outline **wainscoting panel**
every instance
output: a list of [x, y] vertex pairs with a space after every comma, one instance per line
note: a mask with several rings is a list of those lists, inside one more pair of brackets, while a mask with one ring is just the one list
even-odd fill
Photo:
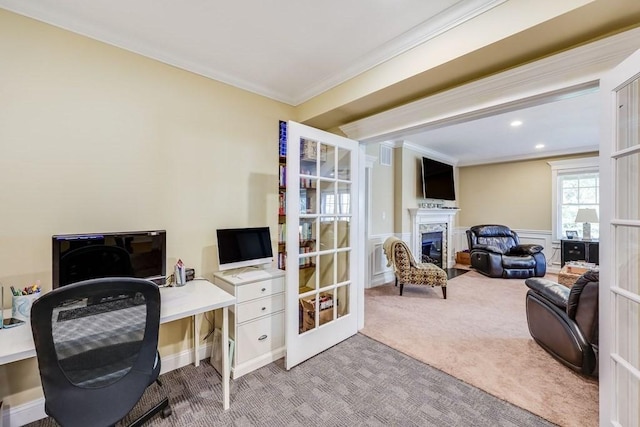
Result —
[[394, 279], [394, 274], [392, 268], [387, 266], [387, 259], [383, 250], [383, 242], [389, 237], [394, 235], [392, 234], [388, 234], [384, 235], [379, 235], [371, 236], [368, 242], [369, 252], [370, 256], [369, 260], [370, 270], [370, 279], [364, 288], [369, 288], [387, 283]]

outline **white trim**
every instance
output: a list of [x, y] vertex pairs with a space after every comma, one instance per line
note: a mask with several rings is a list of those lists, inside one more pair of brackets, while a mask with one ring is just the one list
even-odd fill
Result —
[[438, 152], [422, 146], [410, 142], [404, 141], [398, 142], [398, 146], [404, 148], [409, 149], [419, 154], [421, 154], [430, 158], [436, 160], [453, 165], [453, 166], [457, 166], [458, 162], [456, 158], [448, 156]]
[[20, 405], [14, 406], [16, 407], [4, 405], [2, 416], [2, 426], [7, 427], [22, 426], [39, 420], [48, 417], [44, 410], [45, 404], [44, 396], [30, 401]]
[[558, 185], [559, 187], [558, 176], [570, 173], [575, 173], [599, 171], [599, 157], [585, 157], [585, 158], [551, 161], [547, 162], [551, 167], [552, 176], [551, 174], [552, 196], [551, 207], [552, 229], [552, 238], [554, 242], [559, 242], [561, 237], [558, 233], [558, 225], [560, 222], [560, 212], [558, 208]]
[[[506, 111], [547, 102], [596, 90], [600, 76], [635, 50], [640, 47], [640, 27], [503, 72], [360, 120], [340, 126], [341, 130], [351, 138], [367, 142], [374, 142], [392, 139], [402, 139], [407, 132], [444, 126]], [[470, 100], [484, 100], [474, 105]]]
[[238, 365], [231, 368], [231, 378], [236, 379], [253, 371], [269, 364], [284, 357], [286, 353], [285, 347], [282, 347], [269, 352]]

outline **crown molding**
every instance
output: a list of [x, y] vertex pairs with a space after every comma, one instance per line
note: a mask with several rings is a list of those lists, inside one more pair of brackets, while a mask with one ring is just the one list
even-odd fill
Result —
[[354, 59], [351, 66], [340, 72], [329, 76], [313, 85], [296, 99], [294, 105], [298, 105], [385, 62], [406, 52], [502, 4], [508, 0], [469, 0], [471, 1], [460, 2], [450, 7], [399, 36], [386, 43], [358, 59]]
[[309, 89], [300, 94], [295, 94], [269, 88], [202, 64], [185, 56], [153, 47], [151, 43], [123, 37], [116, 31], [110, 31], [55, 11], [44, 8], [38, 1], [28, 1], [7, 0], [0, 2], [2, 8], [10, 11], [51, 25], [161, 62], [284, 103], [296, 106], [387, 61], [468, 21], [506, 2], [508, 0], [470, 0], [459, 2], [397, 37], [359, 58], [354, 59], [350, 67], [327, 77], [311, 85]]
[[591, 146], [586, 146], [569, 149], [550, 151], [544, 151], [515, 156], [493, 157], [495, 158], [477, 161], [458, 162], [457, 167], [475, 166], [488, 164], [503, 163], [510, 162], [531, 160], [568, 155], [582, 154], [586, 153], [597, 152], [599, 151], [599, 145], [589, 145]]
[[550, 101], [559, 96], [571, 96], [586, 90], [596, 90], [601, 75], [640, 47], [640, 27], [536, 61], [435, 95], [341, 126], [340, 130], [350, 138], [365, 142], [374, 142], [402, 137], [408, 133], [426, 129], [430, 126], [440, 127], [513, 109]]
[[450, 156], [445, 155], [441, 153], [407, 141], [403, 141], [398, 145], [401, 147], [406, 148], [435, 160], [450, 164], [454, 166], [458, 166], [458, 159]]

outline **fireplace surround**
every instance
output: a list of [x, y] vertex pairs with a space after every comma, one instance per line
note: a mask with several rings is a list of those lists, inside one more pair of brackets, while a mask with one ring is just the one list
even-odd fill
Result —
[[455, 252], [449, 248], [453, 248], [453, 220], [459, 209], [419, 208], [409, 209], [412, 227], [411, 238], [411, 246], [415, 259], [419, 262], [431, 262], [443, 268], [451, 268], [455, 263], [452, 256]]

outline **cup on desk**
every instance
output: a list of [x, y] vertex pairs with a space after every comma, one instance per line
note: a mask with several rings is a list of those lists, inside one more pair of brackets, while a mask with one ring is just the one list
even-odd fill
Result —
[[12, 296], [12, 317], [28, 322], [30, 321], [30, 313], [33, 302], [41, 295], [41, 291], [36, 293], [31, 294], [16, 296]]
[[186, 284], [186, 269], [183, 267], [176, 266], [174, 272], [174, 278], [175, 286], [182, 286]]

